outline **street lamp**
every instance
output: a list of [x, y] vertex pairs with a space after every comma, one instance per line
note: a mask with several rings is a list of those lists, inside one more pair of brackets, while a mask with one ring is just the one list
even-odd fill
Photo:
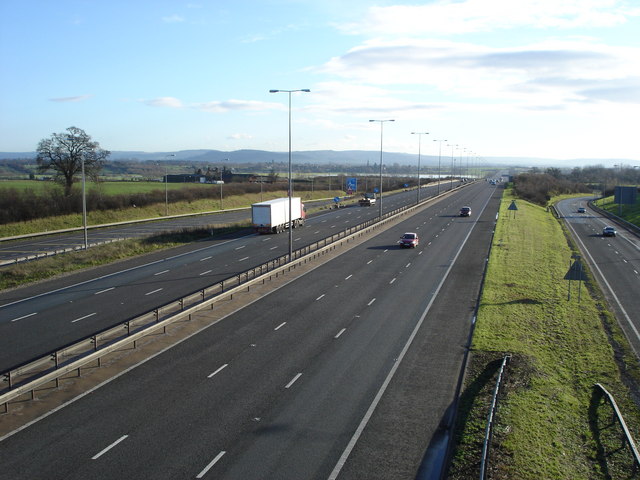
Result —
[[420, 201], [420, 171], [421, 149], [421, 137], [423, 134], [428, 136], [429, 132], [411, 132], [411, 134], [415, 134], [418, 135], [419, 141], [418, 162], [418, 176], [417, 189], [418, 187], [417, 196], [417, 203], [421, 202]]
[[450, 190], [454, 189], [453, 188], [453, 180], [455, 164], [454, 161], [454, 148], [456, 148], [459, 146], [457, 145], [449, 144], [446, 146], [451, 146], [452, 148], [451, 161], [451, 166], [452, 170], [450, 182]]
[[380, 164], [379, 185], [380, 183], [379, 192], [379, 214], [380, 220], [382, 217], [382, 193], [383, 189], [382, 185], [383, 157], [383, 126], [385, 122], [394, 122], [394, 119], [388, 119], [380, 120], [370, 119], [369, 122], [379, 122], [381, 127], [380, 132]]
[[292, 167], [291, 156], [292, 152], [291, 143], [291, 94], [294, 92], [310, 92], [310, 89], [297, 89], [293, 90], [271, 89], [268, 93], [288, 93], [288, 124], [289, 128], [288, 137], [289, 142], [288, 163], [288, 189], [289, 211], [289, 262], [293, 261], [292, 260], [293, 248], [292, 244], [293, 240], [292, 239], [293, 235], [292, 230], [293, 226], [292, 217]]
[[87, 220], [86, 197], [85, 165], [84, 156], [85, 155], [81, 155], [81, 163], [82, 185], [82, 204], [83, 220], [84, 242], [84, 250], [88, 250], [88, 241]]
[[[165, 160], [165, 216], [168, 216], [168, 168], [166, 162], [168, 160]], [[173, 154], [167, 154], [166, 157], [174, 157], [177, 155]]]
[[437, 187], [437, 195], [439, 195], [440, 191], [440, 184], [441, 176], [440, 178], [441, 172], [441, 152], [442, 142], [447, 142], [447, 140], [445, 139], [434, 139], [433, 141], [435, 142], [439, 142], [438, 170]]

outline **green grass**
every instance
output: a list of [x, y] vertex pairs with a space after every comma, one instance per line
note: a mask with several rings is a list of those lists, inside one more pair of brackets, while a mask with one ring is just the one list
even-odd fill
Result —
[[[140, 181], [106, 181], [96, 184], [92, 182], [87, 182], [86, 186], [88, 191], [95, 190], [99, 190], [102, 194], [109, 195], [125, 194], [146, 193], [156, 190], [165, 191], [165, 183], [160, 182]], [[51, 189], [58, 189], [62, 192], [62, 187], [54, 182], [50, 181], [22, 180], [5, 180], [0, 182], [0, 189], [15, 189], [20, 191], [29, 190], [37, 194], [39, 194]], [[206, 189], [219, 188], [218, 186], [209, 184], [202, 184], [166, 183], [167, 190], [178, 190], [186, 188], [196, 188]], [[80, 188], [80, 183], [76, 182], [73, 188]]]
[[[573, 292], [571, 301], [567, 300], [568, 282], [563, 279], [568, 269], [572, 251], [557, 220], [543, 208], [519, 199], [516, 218], [507, 208], [513, 198], [508, 190], [502, 202], [473, 340], [471, 365], [461, 402], [460, 425], [456, 436], [458, 443], [450, 478], [476, 478], [489, 401], [498, 361], [505, 352], [513, 355], [500, 404], [494, 436], [491, 479], [561, 479], [640, 478], [640, 471], [634, 476], [629, 475], [632, 461], [628, 450], [619, 450], [621, 440], [602, 426], [610, 424], [611, 414], [594, 393], [593, 384], [603, 383], [616, 398], [636, 438], [640, 435], [640, 415], [621, 376], [621, 369], [627, 371], [626, 381], [637, 375], [638, 367], [621, 332], [591, 283], [592, 295], [583, 285], [578, 303], [577, 282], [572, 282]], [[616, 364], [616, 353], [626, 365]]]
[[596, 202], [596, 205], [613, 214], [620, 217], [629, 222], [637, 226], [640, 226], [640, 200], [634, 205], [619, 205], [613, 203], [615, 197], [610, 196]]

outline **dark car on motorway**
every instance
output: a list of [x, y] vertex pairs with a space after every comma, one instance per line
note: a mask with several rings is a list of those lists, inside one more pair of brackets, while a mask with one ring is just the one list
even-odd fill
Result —
[[577, 213], [586, 213], [586, 208], [584, 207], [580, 207], [577, 209]]
[[419, 242], [419, 238], [417, 233], [409, 232], [403, 234], [399, 242], [398, 242], [401, 248], [414, 248], [418, 246]]
[[467, 206], [461, 207], [459, 215], [462, 217], [469, 217], [471, 214], [471, 208]]
[[614, 237], [618, 234], [617, 233], [614, 227], [610, 226], [605, 226], [603, 229], [602, 235], [605, 237]]

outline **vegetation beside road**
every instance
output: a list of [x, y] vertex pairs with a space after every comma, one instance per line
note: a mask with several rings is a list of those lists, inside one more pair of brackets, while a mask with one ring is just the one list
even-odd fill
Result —
[[632, 474], [633, 459], [628, 448], [623, 446], [619, 427], [612, 419], [612, 410], [593, 387], [600, 382], [615, 396], [635, 439], [640, 438], [640, 412], [632, 397], [638, 398], [638, 363], [613, 315], [608, 310], [591, 276], [583, 286], [578, 302], [578, 282], [573, 281], [571, 301], [567, 300], [568, 282], [564, 280], [571, 256], [575, 251], [567, 240], [562, 227], [544, 207], [520, 200], [515, 217], [507, 208], [514, 198], [508, 189], [502, 201], [474, 335], [469, 369], [461, 399], [456, 437], [457, 446], [449, 474], [450, 479], [478, 478], [482, 446], [490, 399], [503, 354], [511, 355], [499, 401], [488, 472], [491, 479], [640, 479], [640, 470]]
[[627, 221], [628, 222], [640, 227], [640, 200], [634, 205], [619, 205], [614, 203], [614, 196], [610, 196], [596, 201], [596, 205], [612, 214], [617, 216]]
[[[258, 192], [224, 196], [221, 204], [220, 199], [212, 199], [208, 198], [168, 203], [168, 215], [175, 215], [196, 213], [220, 210], [221, 205], [224, 209], [248, 207], [253, 203], [261, 201], [286, 196], [286, 191], [278, 190], [261, 193], [258, 189]], [[0, 238], [35, 233], [82, 227], [82, 217], [81, 213], [66, 214], [17, 222], [6, 223], [0, 225]], [[88, 211], [87, 220], [89, 225], [97, 225], [134, 220], [149, 219], [161, 219], [165, 216], [167, 205], [163, 203], [156, 203], [146, 206], [129, 206], [125, 208], [102, 210]], [[337, 190], [318, 190], [297, 192], [293, 195], [299, 194], [305, 201], [314, 199], [331, 198], [345, 194]], [[213, 187], [209, 185], [209, 190]]]

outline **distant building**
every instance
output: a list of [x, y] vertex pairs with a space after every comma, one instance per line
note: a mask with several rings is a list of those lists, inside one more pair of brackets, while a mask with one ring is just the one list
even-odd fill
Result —
[[172, 183], [206, 183], [206, 179], [205, 175], [191, 174], [173, 174], [171, 175], [167, 175], [163, 178], [163, 182]]

